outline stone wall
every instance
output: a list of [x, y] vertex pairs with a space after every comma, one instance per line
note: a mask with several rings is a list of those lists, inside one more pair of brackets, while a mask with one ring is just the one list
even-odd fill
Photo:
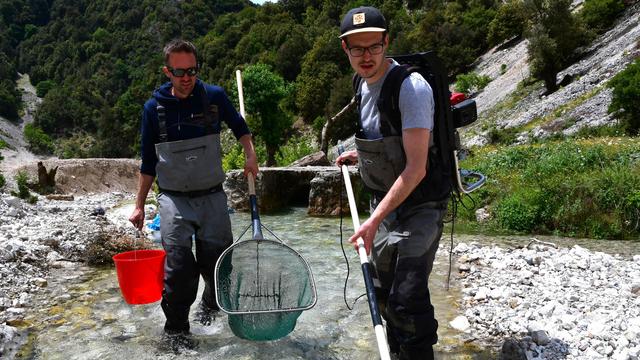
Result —
[[[308, 214], [315, 216], [340, 215], [340, 194], [343, 187], [342, 174], [339, 168], [334, 166], [308, 166], [306, 167], [267, 168], [261, 169], [256, 182], [256, 191], [261, 212], [270, 212], [291, 206], [308, 206]], [[248, 203], [247, 182], [241, 170], [235, 170], [228, 173], [224, 186], [230, 208], [242, 211], [248, 210]], [[360, 211], [368, 210], [368, 200], [362, 186], [358, 171], [354, 168], [350, 168], [351, 181]], [[342, 191], [343, 201], [343, 214], [349, 214], [348, 203], [346, 197], [346, 191]]]

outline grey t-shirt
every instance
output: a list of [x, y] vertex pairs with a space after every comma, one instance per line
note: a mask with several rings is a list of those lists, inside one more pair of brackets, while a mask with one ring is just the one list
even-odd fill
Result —
[[[434, 122], [434, 106], [433, 93], [429, 84], [419, 73], [413, 72], [408, 78], [403, 81], [400, 91], [399, 104], [401, 116], [402, 129], [420, 128], [432, 130]], [[396, 61], [392, 61], [386, 72], [382, 78], [372, 84], [367, 84], [366, 81], [362, 81], [361, 96], [361, 120], [365, 135], [367, 139], [377, 139], [382, 137], [380, 130], [380, 115], [376, 104], [385, 79], [392, 68], [399, 65]]]

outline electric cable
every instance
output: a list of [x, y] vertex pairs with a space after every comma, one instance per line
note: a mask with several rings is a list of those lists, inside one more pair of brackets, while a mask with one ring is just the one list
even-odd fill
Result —
[[364, 293], [354, 299], [351, 307], [348, 302], [346, 293], [348, 280], [350, 275], [350, 268], [349, 261], [344, 248], [343, 239], [343, 201], [344, 193], [343, 193], [345, 185], [344, 180], [341, 176], [341, 182], [339, 203], [340, 221], [340, 243], [342, 252], [346, 265], [347, 270], [347, 274], [345, 280], [343, 290], [343, 297], [346, 307], [351, 311], [359, 299], [366, 295], [366, 293]]

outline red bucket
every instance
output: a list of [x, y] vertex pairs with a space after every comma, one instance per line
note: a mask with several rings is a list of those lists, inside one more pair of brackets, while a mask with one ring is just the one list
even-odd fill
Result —
[[146, 304], [158, 301], [161, 297], [163, 288], [165, 258], [166, 254], [164, 250], [136, 250], [118, 254], [112, 257], [115, 264], [120, 288], [125, 301], [129, 304]]

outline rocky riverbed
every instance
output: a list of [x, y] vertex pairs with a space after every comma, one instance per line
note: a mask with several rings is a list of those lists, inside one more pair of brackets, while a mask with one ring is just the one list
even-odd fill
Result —
[[[527, 247], [491, 246], [465, 242], [457, 245], [454, 251], [455, 270], [459, 272], [452, 285], [461, 288], [463, 296], [459, 299], [460, 316], [449, 325], [466, 334], [469, 340], [482, 346], [502, 348], [503, 359], [640, 359], [640, 255], [613, 255], [591, 251], [579, 246], [557, 249], [550, 245], [534, 242]], [[7, 194], [0, 195], [0, 358], [13, 358], [28, 338], [29, 326], [23, 319], [47, 303], [40, 303], [47, 295], [50, 271], [55, 268], [83, 268], [88, 261], [99, 262], [109, 258], [109, 249], [96, 250], [96, 245], [134, 237], [133, 228], [127, 224], [122, 204], [133, 200], [133, 195], [125, 193], [79, 195], [72, 201], [49, 200], [41, 196], [34, 206]], [[440, 252], [448, 252], [448, 246], [443, 242]]]
[[526, 248], [508, 249], [470, 244], [458, 244], [453, 253], [457, 257], [463, 296], [460, 303], [462, 314], [452, 322], [452, 326], [466, 332], [475, 339], [485, 343], [502, 344], [502, 359], [640, 359], [640, 255], [635, 255], [630, 259], [621, 256], [591, 251], [577, 245], [570, 248], [557, 248], [553, 245], [532, 241]]
[[28, 312], [42, 304], [36, 303], [36, 295], [47, 291], [48, 276], [52, 268], [73, 268], [88, 263], [100, 264], [108, 261], [111, 254], [134, 246], [139, 247], [148, 246], [149, 241], [132, 242], [134, 235], [134, 228], [110, 219], [109, 209], [133, 197], [121, 193], [114, 193], [76, 197], [73, 201], [48, 200], [41, 196], [36, 204], [29, 204], [20, 199], [6, 194], [0, 194], [0, 358], [12, 358], [22, 343], [26, 341], [24, 331], [18, 330], [24, 326], [23, 321]]

